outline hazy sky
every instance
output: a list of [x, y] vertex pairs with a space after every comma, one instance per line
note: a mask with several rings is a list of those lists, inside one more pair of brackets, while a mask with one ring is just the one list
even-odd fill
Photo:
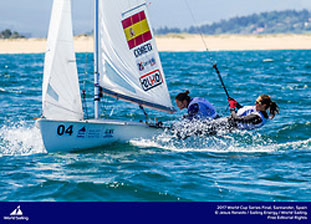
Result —
[[[161, 26], [176, 27], [182, 28], [194, 25], [194, 23], [185, 1], [187, 1], [194, 15], [197, 24], [201, 24], [209, 22], [214, 22], [223, 19], [227, 19], [236, 16], [240, 16], [267, 11], [290, 9], [301, 9], [305, 8], [311, 11], [311, 0], [149, 0], [146, 2], [151, 2], [149, 9], [151, 20], [153, 27], [157, 28]], [[28, 33], [35, 37], [45, 37], [47, 33], [52, 4], [52, 0], [0, 0], [0, 30], [7, 28], [13, 29], [22, 33]], [[74, 27], [74, 33], [77, 34], [91, 31], [93, 26], [92, 22], [93, 16], [93, 0], [72, 0]]]

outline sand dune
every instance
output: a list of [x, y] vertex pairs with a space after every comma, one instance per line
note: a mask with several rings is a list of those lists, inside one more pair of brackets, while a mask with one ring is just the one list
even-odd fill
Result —
[[[270, 50], [293, 49], [311, 49], [311, 35], [281, 34], [274, 35], [229, 35], [203, 36], [207, 46], [210, 51], [229, 50]], [[157, 46], [160, 51], [204, 51], [205, 49], [204, 43], [199, 35], [181, 34], [168, 34], [170, 35], [156, 36]], [[4, 54], [11, 53], [44, 53], [46, 48], [46, 39], [31, 38], [27, 39], [0, 39], [0, 53]], [[88, 36], [76, 36], [74, 42], [76, 52], [93, 52], [93, 38]]]

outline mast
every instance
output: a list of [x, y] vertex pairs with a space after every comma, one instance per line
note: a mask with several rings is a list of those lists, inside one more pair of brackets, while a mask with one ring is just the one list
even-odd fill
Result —
[[99, 103], [100, 99], [99, 92], [99, 41], [98, 34], [99, 36], [98, 27], [98, 22], [99, 4], [99, 0], [94, 0], [94, 111], [95, 119], [98, 119], [99, 115]]

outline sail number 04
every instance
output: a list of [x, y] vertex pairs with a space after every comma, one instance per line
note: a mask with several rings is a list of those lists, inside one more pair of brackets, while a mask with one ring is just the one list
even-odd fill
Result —
[[59, 125], [57, 128], [57, 133], [60, 137], [61, 136], [65, 134], [69, 134], [71, 136], [73, 132], [73, 125], [71, 125], [67, 128], [66, 129], [65, 125]]

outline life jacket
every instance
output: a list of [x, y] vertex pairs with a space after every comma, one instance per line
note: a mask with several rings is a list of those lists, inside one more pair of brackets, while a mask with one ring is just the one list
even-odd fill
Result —
[[200, 118], [211, 118], [213, 119], [219, 117], [214, 106], [208, 101], [206, 99], [199, 97], [194, 97], [190, 102], [188, 106], [188, 112], [191, 105], [196, 104], [198, 104], [199, 108], [199, 110], [195, 116], [195, 117]]
[[247, 123], [238, 123], [237, 126], [238, 128], [244, 130], [242, 129], [250, 130], [262, 127], [269, 119], [270, 118], [266, 118], [260, 111], [256, 111], [256, 106], [244, 106], [238, 110], [237, 115], [239, 117], [248, 116], [246, 115], [254, 114], [260, 117], [262, 121], [261, 122], [257, 124]]

